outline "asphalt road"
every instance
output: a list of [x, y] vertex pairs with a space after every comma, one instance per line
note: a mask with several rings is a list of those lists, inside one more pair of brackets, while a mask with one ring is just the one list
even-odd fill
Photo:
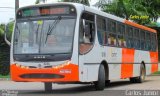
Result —
[[[0, 96], [6, 96], [5, 93], [10, 95], [7, 96], [139, 96], [150, 96], [152, 95], [145, 95], [144, 92], [145, 90], [152, 90], [154, 94], [152, 96], [160, 96], [160, 76], [148, 76], [147, 75], [146, 80], [144, 83], [140, 83], [133, 84], [135, 83], [130, 83], [128, 79], [115, 81], [111, 81], [110, 85], [107, 86], [104, 90], [105, 91], [97, 91], [95, 90], [93, 85], [87, 84], [89, 85], [83, 84], [53, 84], [53, 91], [49, 92], [48, 93], [44, 92], [44, 87], [43, 83], [24, 83], [20, 82], [4, 81], [0, 81]], [[149, 91], [145, 91], [147, 92]], [[3, 92], [4, 94], [2, 94]]]

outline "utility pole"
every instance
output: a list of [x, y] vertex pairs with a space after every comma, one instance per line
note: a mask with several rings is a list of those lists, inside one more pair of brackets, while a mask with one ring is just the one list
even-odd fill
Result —
[[15, 15], [17, 11], [17, 10], [19, 7], [19, 0], [15, 0]]

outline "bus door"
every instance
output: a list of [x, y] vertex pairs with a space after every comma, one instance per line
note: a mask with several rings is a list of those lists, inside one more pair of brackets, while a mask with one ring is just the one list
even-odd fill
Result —
[[89, 52], [90, 52], [93, 47], [94, 40], [95, 36], [95, 27], [94, 27], [95, 25], [94, 20], [95, 22], [94, 17], [94, 15], [87, 13], [83, 13], [81, 18], [80, 21], [80, 25], [79, 29], [80, 27], [79, 34], [79, 64], [81, 72], [80, 77], [83, 80], [87, 80], [87, 68], [84, 68], [84, 66], [87, 60], [89, 60], [91, 59], [87, 57], [89, 56], [87, 56]]

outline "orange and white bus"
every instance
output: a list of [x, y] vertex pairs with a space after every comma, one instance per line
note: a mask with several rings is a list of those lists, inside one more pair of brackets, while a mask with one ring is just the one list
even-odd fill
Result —
[[97, 90], [104, 90], [105, 84], [114, 79], [124, 79], [129, 78], [131, 82], [138, 82], [140, 83], [144, 81], [146, 75], [148, 75], [158, 70], [158, 61], [157, 38], [157, 32], [154, 30], [149, 28], [132, 22], [115, 16], [86, 6], [81, 4], [73, 3], [56, 3], [52, 4], [45, 4], [29, 6], [21, 8], [17, 11], [16, 17], [16, 21], [12, 38], [11, 47], [11, 67], [11, 80], [18, 82], [44, 82], [45, 90], [52, 90], [52, 83], [90, 83], [94, 84]]

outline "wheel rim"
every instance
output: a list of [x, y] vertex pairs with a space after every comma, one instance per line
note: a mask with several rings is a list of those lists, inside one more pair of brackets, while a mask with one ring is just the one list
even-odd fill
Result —
[[143, 66], [142, 68], [141, 75], [142, 81], [146, 80], [145, 79], [145, 71]]

